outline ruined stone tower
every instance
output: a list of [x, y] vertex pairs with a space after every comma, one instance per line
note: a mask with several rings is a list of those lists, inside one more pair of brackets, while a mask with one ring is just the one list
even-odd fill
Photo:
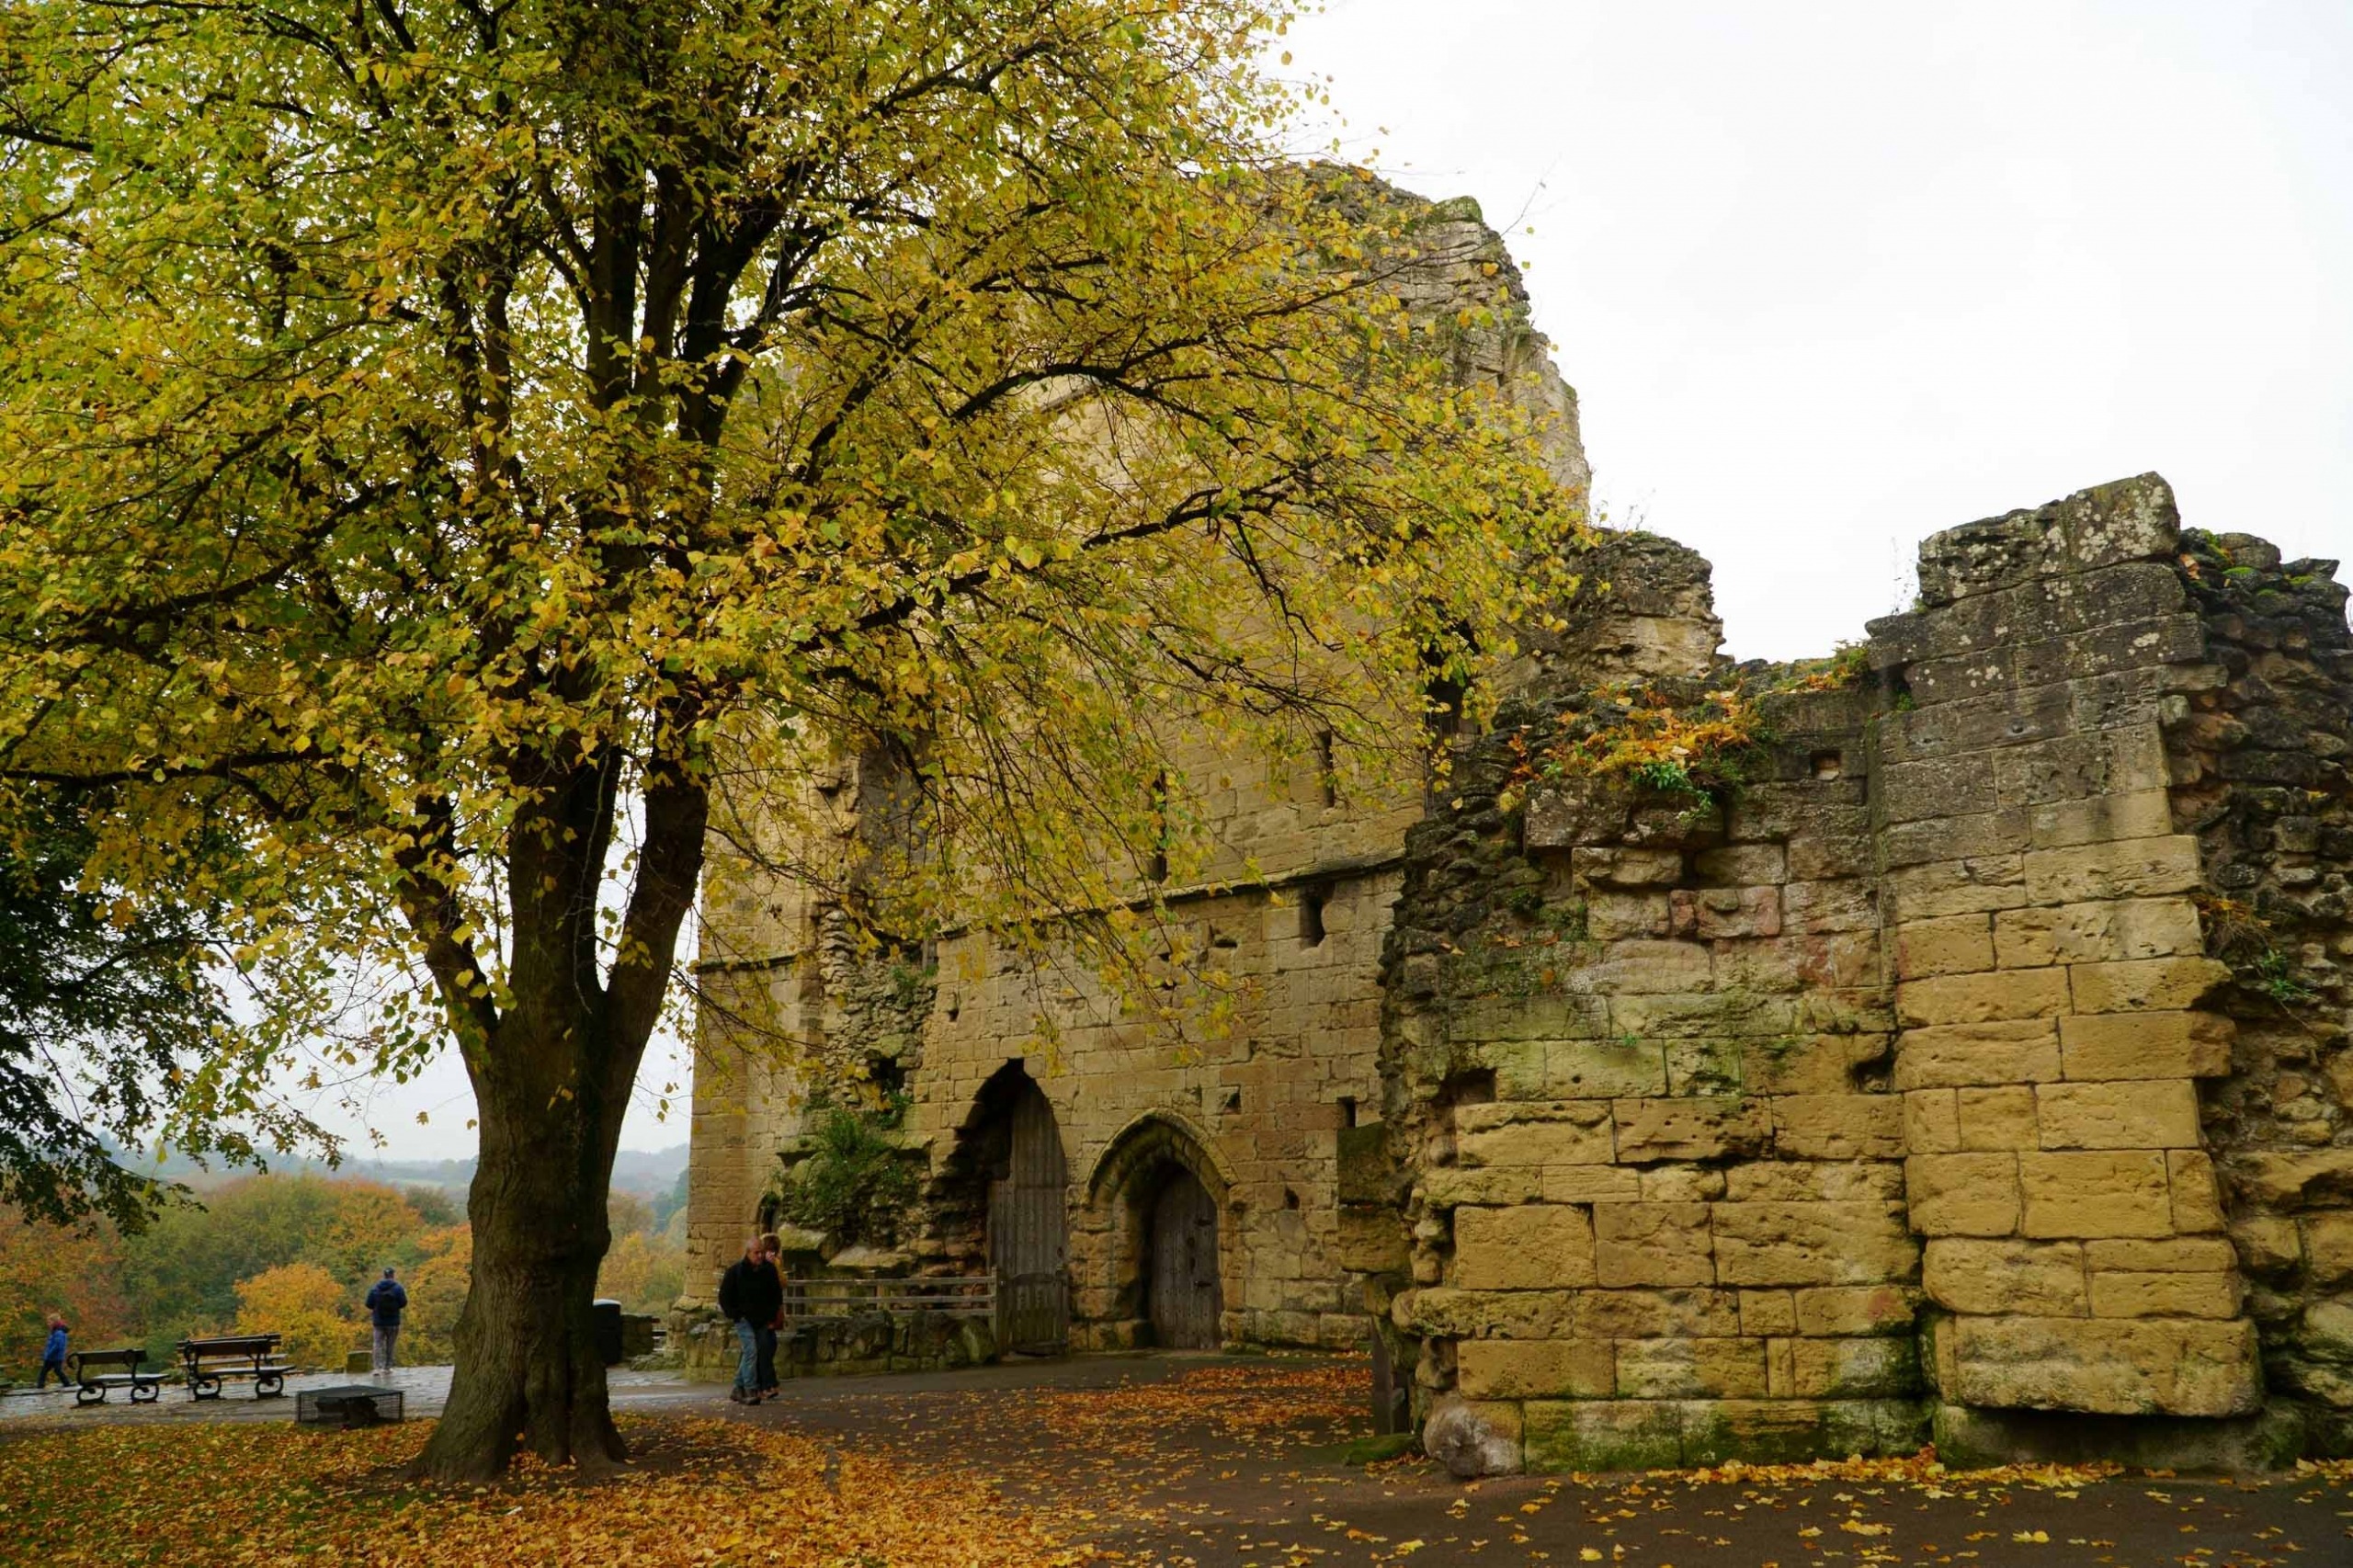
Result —
[[[2076, 1453], [2253, 1461], [2353, 1441], [2353, 1313], [2345, 1246], [2353, 1187], [2353, 1058], [2346, 1048], [2353, 647], [2332, 562], [2288, 563], [2257, 540], [2184, 534], [2168, 487], [2151, 475], [1935, 536], [1921, 546], [1921, 602], [1841, 658], [1781, 668], [1712, 664], [1535, 693], [1462, 752], [1454, 798], [1413, 831], [1385, 964], [1382, 1061], [1390, 1153], [1414, 1245], [1408, 1282], [1384, 1304], [1415, 1373], [1427, 1444], [1462, 1470], [1594, 1469], [1913, 1449], [1932, 1435], [1954, 1457]], [[1654, 546], [1654, 572], [1703, 585], [1703, 563]]]

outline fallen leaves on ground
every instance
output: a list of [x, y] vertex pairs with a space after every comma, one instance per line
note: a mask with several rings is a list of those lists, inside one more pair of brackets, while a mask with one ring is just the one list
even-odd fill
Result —
[[870, 1455], [847, 1454], [792, 1433], [717, 1420], [624, 1421], [643, 1459], [609, 1481], [584, 1484], [526, 1460], [508, 1481], [489, 1488], [408, 1485], [392, 1472], [422, 1449], [430, 1423], [324, 1435], [276, 1425], [221, 1424], [168, 1430], [129, 1425], [28, 1435], [0, 1449], [0, 1562], [59, 1568], [309, 1563], [462, 1568], [496, 1564], [826, 1568], [1035, 1568], [1087, 1559], [976, 1483]]

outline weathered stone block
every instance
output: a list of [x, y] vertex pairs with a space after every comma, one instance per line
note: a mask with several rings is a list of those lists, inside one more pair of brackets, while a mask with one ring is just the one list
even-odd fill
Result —
[[2024, 854], [2007, 854], [1931, 863], [1891, 871], [1886, 880], [1891, 919], [1903, 924], [1970, 913], [2020, 907], [2029, 902], [2024, 872]]
[[1900, 763], [1881, 770], [1882, 812], [1890, 824], [1994, 811], [1998, 805], [1991, 758], [1977, 756]]
[[1635, 1039], [1552, 1040], [1545, 1046], [1535, 1079], [1507, 1078], [1498, 1067], [1497, 1090], [1499, 1096], [1531, 1099], [1613, 1098], [1625, 1095], [1663, 1093], [1666, 1083], [1663, 1051], [1656, 1042]]
[[2234, 1154], [2231, 1160], [2233, 1186], [2243, 1201], [2264, 1210], [2290, 1210], [2306, 1207], [2329, 1207], [2353, 1200], [2353, 1146], [2293, 1153], [2260, 1152]]
[[1738, 1095], [1743, 1084], [1745, 1041], [1738, 1038], [1672, 1039], [1663, 1041], [1670, 1096], [1716, 1097]]
[[2165, 1153], [2175, 1231], [2187, 1234], [2219, 1233], [2226, 1228], [2219, 1182], [2211, 1157], [2198, 1149], [2173, 1149]]
[[2302, 1264], [2302, 1242], [2296, 1221], [2277, 1215], [2248, 1215], [2231, 1221], [2228, 1235], [2242, 1267], [2248, 1273], [2259, 1276], [2285, 1273]]
[[2241, 1297], [2236, 1275], [2222, 1273], [2132, 1273], [2096, 1272], [2089, 1278], [2092, 1315], [2103, 1318], [2197, 1318], [2227, 1319], [2237, 1316]]
[[1481, 1168], [1443, 1167], [1427, 1171], [1419, 1178], [1424, 1200], [1432, 1209], [1442, 1210], [1462, 1205], [1513, 1205], [1535, 1202], [1542, 1196], [1542, 1171], [1540, 1166], [1481, 1167]]
[[1457, 1346], [1457, 1387], [1471, 1399], [1606, 1398], [1613, 1392], [1615, 1360], [1610, 1341], [1471, 1339]]
[[[1995, 754], [1995, 764], [1996, 796], [2005, 807], [2028, 809], [2031, 814], [2051, 807], [2093, 800], [2124, 800], [2163, 790], [2168, 781], [2162, 737], [2143, 691], [2141, 710], [2131, 716], [2143, 721], [2107, 729], [2085, 726], [2076, 714], [2076, 733], [2055, 734], [2038, 743]], [[2060, 834], [2073, 843], [2093, 842], [2095, 838]]]
[[1585, 1165], [1544, 1167], [1540, 1198], [1549, 1204], [1586, 1204], [1635, 1201], [1641, 1195], [1640, 1173], [1633, 1168], [1615, 1165]]
[[1813, 1460], [1914, 1453], [1927, 1438], [1918, 1404], [1913, 1400], [1829, 1401], [1774, 1399], [1766, 1401], [1711, 1401], [1685, 1403], [1682, 1449], [1684, 1465], [1710, 1465], [1738, 1459], [1754, 1463], [1798, 1463]]
[[1741, 1040], [1742, 1085], [1752, 1094], [1851, 1093], [1858, 1069], [1885, 1058], [1892, 1046], [1892, 1036], [1875, 1031], [1861, 1033], [1802, 1033]]
[[1794, 1293], [1788, 1290], [1754, 1290], [1740, 1291], [1740, 1330], [1743, 1336], [1760, 1338], [1771, 1335], [1791, 1335], [1797, 1332], [1797, 1318]]
[[2201, 1236], [2162, 1239], [2107, 1239], [2083, 1244], [2087, 1265], [2094, 1272], [2181, 1273], [2211, 1273], [2229, 1271], [2235, 1266], [2235, 1252], [2225, 1238]]
[[1779, 887], [1757, 887], [1703, 889], [1678, 889], [1669, 894], [1670, 932], [1675, 936], [1713, 940], [1777, 937], [1782, 932], [1783, 923]]
[[1499, 1102], [1495, 1105], [1461, 1108], [1457, 1114], [1457, 1160], [1466, 1167], [1607, 1164], [1613, 1159], [1613, 1136], [1606, 1100], [1537, 1102], [1546, 1114], [1501, 1116], [1489, 1114], [1473, 1120], [1468, 1113], [1531, 1110], [1529, 1102]]
[[1727, 1179], [1725, 1171], [1715, 1166], [1686, 1164], [1651, 1166], [1640, 1170], [1642, 1200], [1650, 1203], [1691, 1203], [1715, 1200], [1724, 1196]]
[[1859, 877], [1796, 881], [1782, 888], [1783, 929], [1786, 935], [1813, 935], [1876, 929], [1880, 923], [1879, 893], [1871, 882]]
[[1616, 1156], [1622, 1163], [1751, 1157], [1764, 1150], [1770, 1141], [1770, 1115], [1762, 1102], [1736, 1098], [1619, 1099], [1613, 1106], [1617, 1131]]
[[1526, 1467], [1532, 1471], [1602, 1471], [1672, 1468], [1681, 1462], [1681, 1411], [1676, 1403], [1638, 1401], [1530, 1402], [1524, 1406]]
[[1650, 1399], [1763, 1397], [1768, 1392], [1764, 1340], [1746, 1338], [1675, 1338], [1617, 1341], [1617, 1392], [1621, 1398]]
[[1342, 1268], [1367, 1273], [1399, 1271], [1409, 1266], [1410, 1240], [1401, 1218], [1393, 1208], [1384, 1206], [1377, 1208], [1349, 1204], [1339, 1208], [1334, 1242], [1334, 1255]]
[[1697, 1202], [1644, 1202], [1630, 1204], [1599, 1204], [1594, 1210], [1597, 1280], [1603, 1287], [1707, 1285], [1715, 1278], [1708, 1205]]
[[2101, 1413], [2222, 1416], [2249, 1414], [2261, 1401], [2253, 1324], [2153, 1319], [2120, 1320], [2021, 1317], [1959, 1318], [1953, 1324], [1953, 1384], [1945, 1391], [1960, 1403], [1997, 1407], [2065, 1409]]
[[1915, 1342], [1901, 1335], [1862, 1338], [1801, 1338], [1790, 1342], [1791, 1394], [1801, 1398], [1863, 1398], [1901, 1396], [1915, 1392], [1920, 1383]]
[[1775, 1153], [1783, 1160], [1830, 1161], [1900, 1158], [1904, 1151], [1902, 1102], [1898, 1096], [1884, 1095], [1784, 1095], [1771, 1100]]
[[1596, 1338], [1731, 1337], [1740, 1335], [1737, 1291], [1713, 1289], [1659, 1290], [1624, 1289], [1585, 1291], [1577, 1297], [1577, 1331], [1580, 1336]]
[[2020, 1228], [2027, 1237], [2079, 1238], [2162, 1236], [2175, 1233], [2165, 1153], [2150, 1151], [2123, 1153], [2028, 1153], [2018, 1155], [2019, 1183], [2025, 1204]]
[[2196, 908], [2186, 897], [2105, 902], [2000, 912], [1992, 917], [1992, 942], [2001, 966], [2006, 969], [2029, 968], [2058, 963], [2091, 963], [2154, 959], [2202, 952], [2203, 937]]
[[1448, 1038], [1457, 1045], [1584, 1039], [1605, 1035], [1608, 1029], [1607, 1005], [1598, 998], [1578, 994], [1472, 998], [1453, 1004], [1448, 1013]]
[[1931, 534], [1919, 547], [1919, 582], [1922, 603], [1935, 608], [1963, 598], [2123, 563], [2162, 559], [2178, 545], [2180, 525], [2173, 494], [2160, 476], [2146, 474], [2089, 489], [2030, 511], [2021, 510]]
[[1693, 858], [1693, 870], [1705, 881], [1729, 887], [1778, 884], [1787, 879], [1786, 853], [1778, 843], [1752, 843], [1727, 846], [1702, 852]]
[[1466, 1290], [1540, 1290], [1590, 1285], [1596, 1281], [1594, 1230], [1587, 1211], [1580, 1208], [1535, 1203], [1516, 1207], [1457, 1207], [1454, 1217], [1455, 1252], [1450, 1283]]
[[2186, 1011], [2068, 1017], [2059, 1022], [2063, 1072], [2069, 1080], [2086, 1081], [2221, 1076], [2229, 1073], [2234, 1027], [2230, 1019], [2211, 1014]]
[[1961, 1147], [1971, 1152], [2028, 1149], [2040, 1147], [2037, 1123], [2034, 1088], [2027, 1085], [1961, 1088], [1956, 1092]]
[[2185, 892], [2200, 885], [2200, 867], [2196, 838], [2188, 834], [2027, 852], [2023, 868], [2029, 903], [2044, 905], [2062, 905], [2087, 901], [2154, 897]]
[[1896, 973], [1904, 980], [1988, 971], [1995, 967], [1992, 916], [1983, 911], [1933, 919], [1914, 921], [1899, 928], [1895, 937]]
[[2017, 1231], [2022, 1210], [2016, 1155], [2006, 1153], [1916, 1154], [1906, 1159], [1907, 1209], [1911, 1228], [1927, 1236], [2004, 1236]]
[[1917, 1244], [1904, 1227], [1902, 1204], [1878, 1202], [1801, 1203], [1756, 1201], [1719, 1203], [1712, 1210], [1717, 1279], [1725, 1284], [1762, 1286], [1874, 1283], [1909, 1278], [1917, 1266]]
[[2041, 1147], [2048, 1149], [2144, 1149], [2196, 1147], [2200, 1139], [2195, 1090], [2186, 1078], [2152, 1081], [2079, 1082], [2040, 1085], [2034, 1091]]
[[1905, 1284], [1887, 1283], [1875, 1285], [1804, 1288], [1794, 1291], [1798, 1333], [1807, 1336], [1856, 1336], [1910, 1333], [1922, 1298], [1919, 1290]]
[[1779, 1160], [1750, 1162], [1733, 1166], [1723, 1173], [1726, 1189], [1715, 1196], [1736, 1201], [1889, 1201], [1901, 1199], [1904, 1194], [1903, 1168], [1893, 1158], [1843, 1161]]
[[2022, 1314], [2039, 1316], [2085, 1316], [2089, 1311], [2082, 1244], [2072, 1242], [2032, 1242], [2006, 1239], [1938, 1238], [1927, 1243], [1924, 1255], [1923, 1287], [1931, 1300], [1952, 1312], [1974, 1314]]
[[1619, 892], [1597, 890], [1588, 896], [1586, 906], [1587, 934], [1597, 941], [1612, 941], [1627, 938], [1661, 938], [1671, 935], [1669, 894], [1662, 892]]
[[2202, 956], [2177, 956], [2147, 960], [2075, 965], [2069, 969], [2075, 1013], [2093, 1014], [2181, 1010], [2194, 1007], [2210, 994], [2231, 980], [2228, 966]]
[[2047, 848], [2168, 835], [2174, 831], [2168, 790], [2159, 788], [2121, 794], [2086, 791], [2086, 798], [2052, 800], [2030, 808], [2030, 847]]
[[1937, 977], [1900, 983], [1895, 989], [1898, 1020], [1910, 1027], [1960, 1025], [2055, 1017], [2069, 1010], [2067, 971], [2031, 970]]
[[1392, 1302], [1391, 1320], [1405, 1332], [1438, 1337], [1567, 1338], [1572, 1331], [1577, 1296], [1568, 1291], [1488, 1292], [1432, 1286], [1401, 1292]]
[[2353, 1279], [2353, 1211], [2340, 1210], [2308, 1214], [2301, 1221], [2302, 1248], [2313, 1283], [2324, 1289], [2332, 1289]]
[[1881, 835], [1880, 846], [1883, 863], [1889, 867], [1905, 867], [1933, 862], [2023, 852], [2030, 844], [2029, 817], [2025, 810], [2013, 808], [1954, 818], [1934, 818], [1892, 824]]
[[1912, 1091], [1904, 1095], [1906, 1152], [1912, 1153], [1936, 1153], [1958, 1152], [1961, 1147], [1956, 1089], [1946, 1088]]
[[2058, 1080], [2062, 1063], [2057, 1027], [2049, 1020], [2028, 1019], [1985, 1023], [1915, 1028], [1906, 1031], [1898, 1040], [1893, 1081], [1898, 1089], [2007, 1085]]
[[1683, 876], [1683, 856], [1676, 849], [1578, 846], [1571, 849], [1571, 878], [1599, 888], [1619, 889], [1672, 888]]
[[1577, 971], [1576, 983], [1599, 994], [1697, 994], [1709, 992], [1714, 981], [1711, 949], [1698, 942], [1629, 938], [1608, 943], [1597, 961]]

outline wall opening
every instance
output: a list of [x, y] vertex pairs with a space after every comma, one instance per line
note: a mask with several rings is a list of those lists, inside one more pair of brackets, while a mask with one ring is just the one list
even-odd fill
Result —
[[1324, 885], [1316, 884], [1302, 888], [1299, 900], [1300, 922], [1300, 936], [1303, 946], [1310, 948], [1320, 947], [1326, 937], [1324, 913], [1330, 890]]

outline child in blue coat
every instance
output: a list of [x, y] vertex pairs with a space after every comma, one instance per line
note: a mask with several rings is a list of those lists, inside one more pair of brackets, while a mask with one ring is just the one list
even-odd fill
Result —
[[43, 1354], [40, 1376], [36, 1385], [37, 1391], [45, 1389], [51, 1373], [54, 1371], [62, 1387], [66, 1384], [65, 1362], [69, 1335], [67, 1326], [63, 1317], [52, 1312], [49, 1320], [50, 1328]]

